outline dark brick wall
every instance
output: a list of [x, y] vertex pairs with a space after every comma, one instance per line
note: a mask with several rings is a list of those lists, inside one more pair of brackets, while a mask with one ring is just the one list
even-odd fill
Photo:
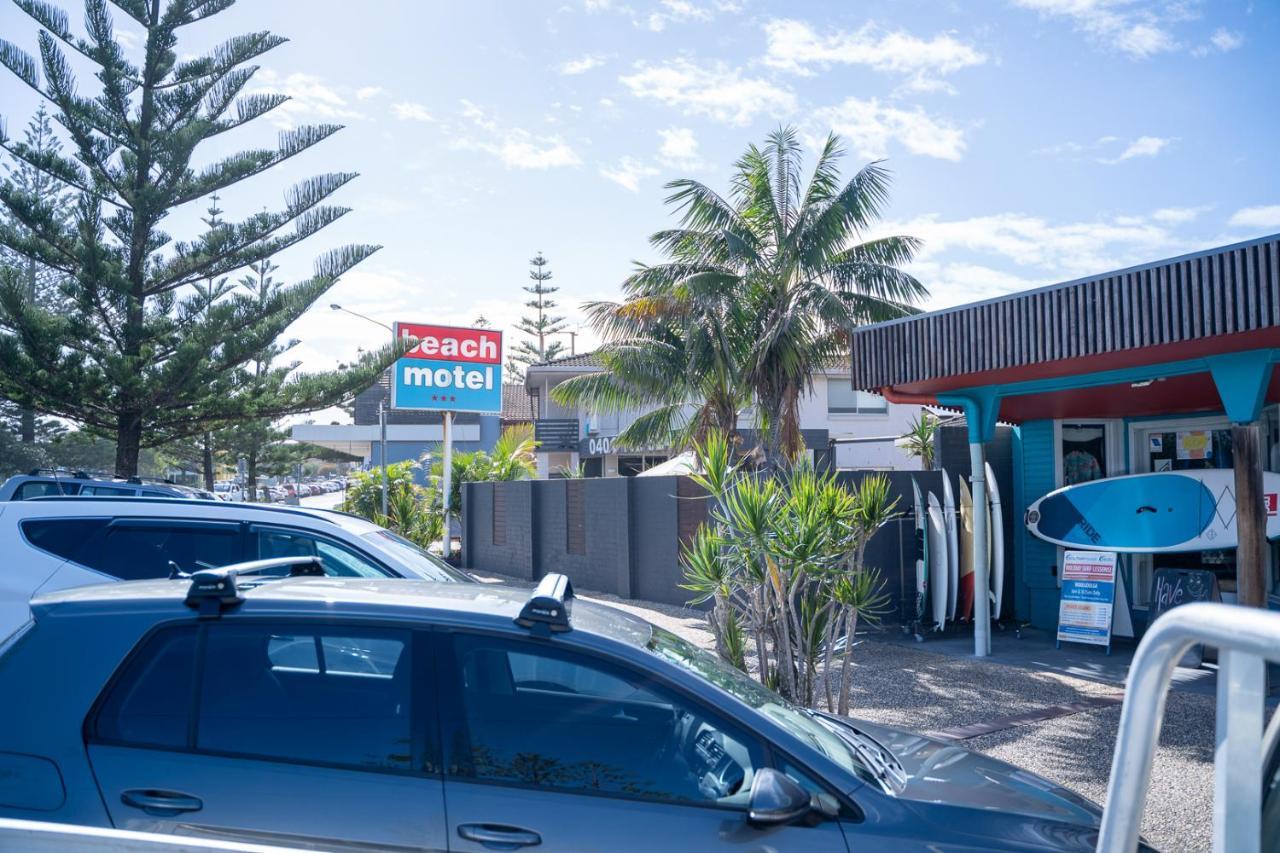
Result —
[[[464, 486], [463, 560], [466, 565], [480, 569], [533, 580], [534, 554], [532, 481], [509, 483], [469, 483]], [[505, 544], [498, 545], [493, 543], [493, 495], [495, 487], [506, 491], [507, 536]]]
[[675, 605], [686, 605], [690, 596], [689, 591], [678, 588], [683, 579], [679, 563], [678, 520], [679, 501], [691, 499], [677, 497], [677, 481], [687, 478], [663, 477], [631, 477], [631, 528], [632, 552], [631, 575], [633, 596], [640, 599]]

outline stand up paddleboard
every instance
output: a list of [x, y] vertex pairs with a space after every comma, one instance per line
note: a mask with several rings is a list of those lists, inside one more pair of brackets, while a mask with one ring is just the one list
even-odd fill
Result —
[[931, 559], [930, 576], [933, 581], [930, 585], [933, 622], [940, 630], [945, 624], [949, 607], [948, 588], [948, 552], [943, 511], [936, 496], [931, 492], [927, 496], [929, 525], [928, 538], [929, 554]]
[[944, 468], [942, 472], [943, 484], [943, 501], [942, 506], [946, 537], [945, 546], [947, 551], [945, 564], [949, 573], [947, 588], [948, 597], [947, 616], [948, 620], [954, 620], [956, 616], [960, 561], [955, 500], [948, 472]]
[[1002, 607], [1004, 580], [1004, 555], [1003, 514], [999, 489], [992, 466], [988, 462], [985, 467], [986, 479], [989, 498], [990, 522], [988, 529], [990, 533], [990, 542], [991, 568], [990, 579], [993, 608], [991, 614], [993, 621], [999, 621]]
[[928, 535], [929, 525], [925, 503], [918, 485], [913, 479], [912, 483], [914, 507], [916, 594], [916, 605], [915, 618], [918, 623], [924, 624], [929, 611], [928, 588], [928, 566], [929, 562]]
[[960, 536], [959, 583], [957, 597], [956, 619], [963, 621], [971, 620], [974, 596], [975, 568], [973, 557], [974, 541], [974, 509], [971, 492], [965, 478], [961, 477], [959, 481], [960, 499]]
[[[1037, 500], [1026, 510], [1025, 523], [1031, 534], [1061, 547], [1134, 553], [1165, 553], [1228, 549], [1237, 547], [1236, 512], [1234, 471], [1224, 469], [1205, 469], [1112, 477], [1062, 488]], [[1277, 510], [1277, 497], [1280, 493], [1280, 473], [1263, 472], [1263, 485], [1268, 540], [1280, 537], [1280, 514]]]

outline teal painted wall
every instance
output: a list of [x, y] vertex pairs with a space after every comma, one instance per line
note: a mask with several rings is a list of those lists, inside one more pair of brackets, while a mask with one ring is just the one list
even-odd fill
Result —
[[1056, 630], [1059, 595], [1056, 573], [1057, 548], [1030, 535], [1022, 522], [1025, 511], [1030, 504], [1055, 488], [1054, 433], [1052, 420], [1024, 422], [1019, 429], [1018, 453], [1015, 459], [1015, 506], [1013, 516], [1017, 529], [1015, 577], [1017, 581], [1016, 602], [1018, 619], [1031, 622], [1035, 627]]

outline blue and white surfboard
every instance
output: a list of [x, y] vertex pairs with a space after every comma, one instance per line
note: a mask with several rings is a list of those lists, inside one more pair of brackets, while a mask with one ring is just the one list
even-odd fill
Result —
[[[1028, 508], [1024, 520], [1029, 531], [1041, 539], [1063, 547], [1136, 553], [1193, 552], [1237, 547], [1235, 486], [1233, 470], [1207, 469], [1113, 477], [1062, 488], [1039, 499]], [[1268, 539], [1280, 537], [1280, 514], [1277, 510], [1277, 496], [1280, 492], [1280, 474], [1265, 472], [1263, 484]]]

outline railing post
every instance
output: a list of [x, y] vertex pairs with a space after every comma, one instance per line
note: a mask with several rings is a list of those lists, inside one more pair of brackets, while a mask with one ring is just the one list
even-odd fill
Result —
[[1261, 842], [1262, 774], [1262, 741], [1264, 702], [1265, 660], [1248, 653], [1223, 649], [1219, 653], [1219, 665], [1217, 689], [1213, 827], [1214, 853], [1259, 853]]

